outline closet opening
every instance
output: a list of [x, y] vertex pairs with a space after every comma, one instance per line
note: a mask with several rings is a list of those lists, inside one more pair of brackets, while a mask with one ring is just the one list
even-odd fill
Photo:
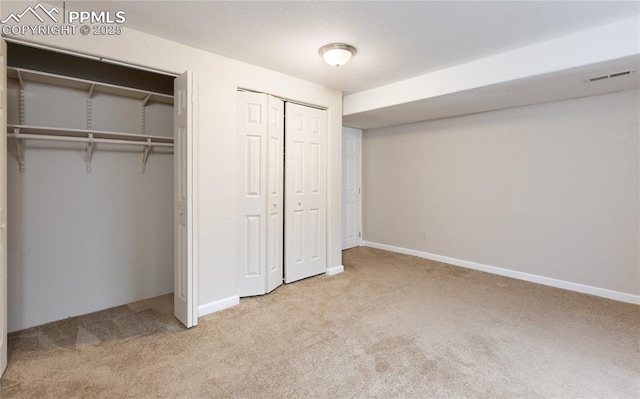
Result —
[[9, 41], [7, 45], [7, 114], [8, 310], [8, 332], [17, 331], [51, 322], [133, 303], [160, 304], [165, 307], [172, 301], [171, 312], [190, 328], [197, 323], [192, 253], [192, 166], [192, 111], [190, 104], [192, 78], [189, 72], [179, 76], [105, 62], [96, 57], [86, 58]]

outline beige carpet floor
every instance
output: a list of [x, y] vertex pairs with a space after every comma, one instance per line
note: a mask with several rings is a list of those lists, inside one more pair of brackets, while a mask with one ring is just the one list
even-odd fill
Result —
[[201, 318], [197, 328], [183, 330], [170, 316], [170, 297], [164, 297], [11, 334], [8, 368], [0, 384], [0, 398], [463, 398], [640, 398], [640, 307], [369, 248], [357, 248], [344, 252], [345, 273], [330, 277], [320, 276], [283, 286], [267, 296], [242, 299], [239, 306]]

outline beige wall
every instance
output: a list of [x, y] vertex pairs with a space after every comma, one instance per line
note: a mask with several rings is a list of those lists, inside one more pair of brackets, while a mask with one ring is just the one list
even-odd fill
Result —
[[[125, 22], [125, 33], [121, 36], [49, 36], [17, 37], [19, 39], [171, 72], [180, 73], [189, 70], [194, 72], [197, 88], [196, 114], [197, 176], [197, 222], [198, 302], [201, 307], [237, 295], [236, 226], [236, 96], [238, 86], [310, 104], [326, 107], [328, 118], [328, 222], [327, 257], [328, 267], [341, 266], [341, 152], [342, 96], [340, 91], [177, 43], [128, 29]], [[2, 14], [23, 10], [27, 3], [2, 2]], [[67, 2], [68, 9], [74, 4]]]
[[631, 90], [617, 93], [366, 131], [363, 135], [364, 161], [364, 240], [421, 251], [502, 268], [636, 295], [640, 293], [639, 232], [639, 90]]

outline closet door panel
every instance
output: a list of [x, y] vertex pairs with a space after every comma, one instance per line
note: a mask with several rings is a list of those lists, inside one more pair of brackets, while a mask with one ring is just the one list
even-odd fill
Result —
[[285, 150], [286, 157], [285, 166], [285, 188], [286, 192], [285, 205], [285, 279], [287, 283], [308, 277], [306, 261], [307, 255], [307, 247], [306, 232], [307, 228], [306, 189], [308, 174], [305, 168], [305, 155], [307, 144], [305, 140], [305, 117], [298, 107], [290, 103], [286, 103]]
[[[292, 267], [290, 274], [296, 272], [298, 267], [304, 267], [304, 255], [306, 251], [304, 249], [304, 232], [305, 228], [304, 217], [304, 210], [293, 210], [292, 231], [286, 231], [291, 234], [290, 239], [287, 243], [291, 250], [293, 255], [290, 264]], [[299, 272], [304, 274], [304, 270]]]
[[237, 105], [237, 114], [238, 154], [237, 152], [239, 178], [238, 183], [238, 263], [238, 296], [247, 296], [260, 295], [266, 293], [267, 209], [267, 95], [258, 93], [238, 92]]
[[326, 272], [326, 153], [326, 112], [315, 108], [304, 107], [308, 121], [308, 140], [309, 164], [307, 168], [309, 186], [307, 195], [309, 227], [308, 234], [309, 252], [307, 261], [309, 276]]
[[267, 254], [267, 284], [266, 293], [270, 292], [281, 284], [283, 280], [283, 258], [284, 228], [283, 224], [284, 196], [283, 192], [284, 184], [284, 102], [269, 95], [268, 100], [269, 113], [268, 118], [268, 196], [267, 211], [269, 215], [268, 219]]
[[325, 272], [326, 267], [326, 111], [287, 102], [286, 106], [285, 151], [287, 158], [285, 164], [285, 188], [286, 192], [285, 219], [285, 282], [291, 282]]
[[342, 179], [342, 210], [343, 214], [342, 225], [342, 248], [343, 250], [355, 247], [360, 245], [361, 219], [361, 168], [362, 164], [361, 159], [361, 131], [355, 129], [343, 128], [343, 156], [342, 160], [343, 164]]
[[263, 171], [262, 164], [262, 143], [263, 139], [258, 135], [254, 135], [245, 137], [246, 170], [245, 171], [246, 186], [245, 196], [248, 198], [260, 198], [262, 195], [262, 176]]
[[245, 228], [246, 236], [246, 244], [247, 246], [246, 251], [247, 255], [246, 260], [246, 269], [244, 273], [246, 277], [253, 277], [260, 276], [261, 268], [261, 242], [264, 238], [261, 232], [261, 216], [252, 215], [245, 218], [246, 224]]
[[293, 187], [294, 195], [301, 197], [305, 196], [304, 195], [305, 176], [304, 169], [304, 141], [294, 140], [292, 146], [291, 157], [289, 157], [288, 162], [291, 163], [291, 167], [293, 175]]
[[192, 184], [193, 172], [188, 155], [193, 150], [193, 111], [192, 107], [193, 79], [191, 72], [186, 72], [175, 79], [174, 84], [175, 101], [174, 112], [174, 130], [175, 134], [174, 147], [174, 246], [174, 315], [187, 327], [197, 326], [197, 301], [193, 253], [193, 238], [191, 228], [193, 224], [191, 204], [193, 200], [192, 195], [193, 188]]
[[312, 208], [309, 212], [310, 225], [309, 232], [310, 237], [310, 241], [309, 260], [315, 260], [319, 259], [320, 255], [321, 242], [320, 238], [320, 234], [321, 230], [319, 226], [320, 224], [320, 215], [321, 211], [317, 208]]

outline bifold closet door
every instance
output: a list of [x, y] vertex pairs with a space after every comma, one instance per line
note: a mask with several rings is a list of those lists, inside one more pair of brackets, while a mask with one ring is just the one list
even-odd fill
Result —
[[193, 224], [193, 218], [191, 204], [193, 200], [192, 196], [193, 186], [192, 188], [193, 171], [188, 154], [192, 152], [193, 144], [192, 96], [193, 90], [193, 77], [191, 72], [186, 72], [174, 79], [174, 93], [175, 97], [174, 110], [174, 229], [174, 315], [187, 327], [197, 326], [197, 303], [195, 274], [193, 268], [193, 238], [191, 228]]
[[238, 225], [238, 287], [239, 297], [265, 294], [283, 283], [283, 151], [284, 145], [283, 136], [284, 132], [283, 119], [284, 106], [283, 101], [264, 94], [239, 91], [237, 103], [238, 118], [237, 122], [238, 138]]
[[268, 170], [267, 193], [268, 191], [267, 212], [268, 217], [267, 224], [267, 282], [266, 293], [270, 292], [283, 283], [284, 231], [284, 143], [285, 136], [284, 121], [284, 101], [268, 95]]
[[285, 112], [286, 116], [285, 127], [285, 253], [285, 282], [291, 282], [326, 272], [326, 123], [326, 111], [287, 102]]

